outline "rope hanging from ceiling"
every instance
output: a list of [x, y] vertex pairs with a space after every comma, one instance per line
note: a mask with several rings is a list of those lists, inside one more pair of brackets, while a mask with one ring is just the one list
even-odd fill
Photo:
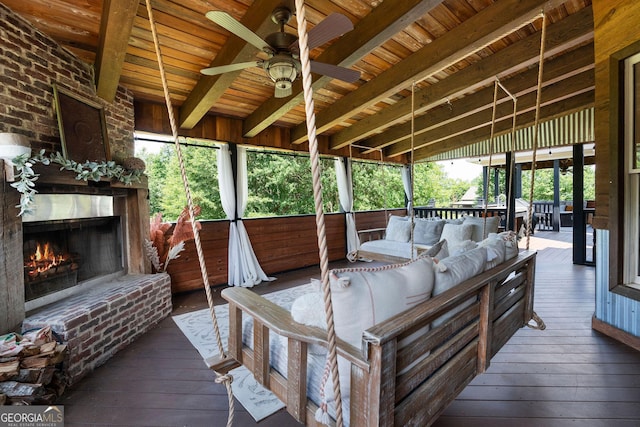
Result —
[[[316, 130], [312, 84], [307, 33], [306, 9], [303, 0], [296, 0], [295, 4], [297, 12], [296, 16], [298, 29], [300, 52], [300, 58], [302, 69], [302, 80], [305, 104], [305, 108], [312, 174], [317, 233], [320, 261], [321, 279], [325, 313], [327, 323], [328, 345], [328, 360], [333, 382], [333, 387], [336, 410], [336, 426], [343, 427], [343, 412], [337, 361], [337, 344], [330, 290], [327, 246], [322, 195], [318, 144]], [[324, 402], [316, 415], [316, 419], [321, 418], [317, 421], [324, 421], [328, 418]]]
[[535, 112], [535, 117], [533, 130], [534, 134], [533, 141], [532, 164], [531, 169], [531, 178], [529, 196], [528, 219], [526, 226], [526, 244], [525, 249], [529, 251], [530, 243], [530, 236], [532, 231], [533, 209], [533, 199], [537, 152], [539, 135], [540, 110], [542, 89], [543, 71], [545, 48], [547, 20], [546, 15], [544, 12], [539, 15], [542, 19], [541, 38], [540, 44], [539, 63]]
[[[224, 366], [224, 362], [227, 358], [225, 354], [224, 348], [216, 315], [206, 267], [204, 259], [204, 255], [194, 212], [195, 211], [185, 167], [184, 159], [179, 141], [178, 129], [175, 117], [169, 90], [159, 41], [150, 0], [146, 0], [146, 5], [158, 63], [163, 87], [164, 95], [174, 142], [182, 179], [184, 189], [187, 201], [187, 205], [191, 224], [203, 282], [210, 313], [213, 323], [216, 342], [221, 360], [215, 366]], [[233, 379], [231, 375], [214, 369], [216, 376], [215, 382], [224, 384], [228, 395], [229, 413], [228, 415], [227, 426], [232, 426], [234, 415], [234, 402], [232, 388], [231, 384]]]

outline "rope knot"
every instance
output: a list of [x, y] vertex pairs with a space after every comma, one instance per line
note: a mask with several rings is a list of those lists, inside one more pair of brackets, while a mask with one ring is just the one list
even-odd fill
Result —
[[230, 385], [233, 381], [233, 376], [228, 373], [224, 375], [218, 374], [217, 375], [215, 379], [215, 383], [220, 384]]

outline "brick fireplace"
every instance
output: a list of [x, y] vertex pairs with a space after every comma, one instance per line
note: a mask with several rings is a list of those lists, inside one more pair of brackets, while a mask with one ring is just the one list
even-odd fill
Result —
[[[165, 274], [149, 274], [149, 263], [144, 254], [142, 242], [148, 234], [148, 206], [146, 181], [129, 186], [110, 182], [85, 183], [54, 168], [42, 171], [37, 184], [39, 193], [36, 203], [37, 218], [17, 217], [18, 192], [3, 178], [0, 194], [2, 201], [2, 233], [0, 237], [0, 257], [4, 267], [0, 271], [0, 306], [2, 334], [11, 330], [21, 331], [49, 326], [67, 343], [68, 354], [63, 367], [71, 384], [108, 359], [171, 312], [170, 277]], [[47, 242], [60, 260], [67, 256], [53, 272], [34, 272], [31, 252], [43, 251]], [[55, 203], [68, 205], [67, 200], [85, 200], [91, 198], [89, 205], [99, 205], [98, 212], [74, 213], [80, 218], [71, 218], [59, 208], [51, 207]], [[44, 207], [37, 208], [39, 201], [45, 200]]]

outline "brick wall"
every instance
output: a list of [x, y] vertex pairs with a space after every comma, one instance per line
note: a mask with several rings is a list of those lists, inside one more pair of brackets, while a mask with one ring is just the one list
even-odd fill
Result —
[[[132, 93], [119, 86], [114, 103], [108, 103], [98, 98], [95, 91], [93, 66], [82, 61], [66, 50], [0, 3], [0, 132], [16, 132], [29, 136], [34, 150], [43, 148], [49, 151], [61, 151], [61, 147], [57, 121], [54, 109], [53, 84], [100, 104], [104, 109], [112, 158], [117, 161], [133, 155], [134, 114]], [[85, 159], [73, 159], [81, 162]]]
[[43, 309], [25, 319], [23, 325], [24, 330], [35, 329], [51, 326], [67, 345], [67, 354], [63, 366], [69, 384], [75, 383], [86, 374], [104, 363], [114, 354], [125, 347], [164, 318], [170, 314], [172, 307], [170, 277], [166, 273], [149, 275], [125, 276], [97, 288], [93, 291], [74, 296]]

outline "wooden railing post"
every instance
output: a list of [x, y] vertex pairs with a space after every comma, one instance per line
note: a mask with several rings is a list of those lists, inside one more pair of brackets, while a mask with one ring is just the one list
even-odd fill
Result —
[[253, 332], [253, 340], [254, 362], [252, 371], [256, 380], [266, 388], [269, 388], [269, 374], [270, 370], [269, 353], [269, 339], [270, 331], [264, 324], [254, 319]]
[[228, 348], [229, 357], [230, 356], [241, 364], [243, 363], [242, 350], [242, 311], [239, 307], [231, 302], [229, 304], [229, 325]]
[[307, 344], [298, 340], [288, 338], [288, 356], [287, 379], [287, 411], [297, 420], [302, 423], [305, 423], [306, 416], [307, 394]]

